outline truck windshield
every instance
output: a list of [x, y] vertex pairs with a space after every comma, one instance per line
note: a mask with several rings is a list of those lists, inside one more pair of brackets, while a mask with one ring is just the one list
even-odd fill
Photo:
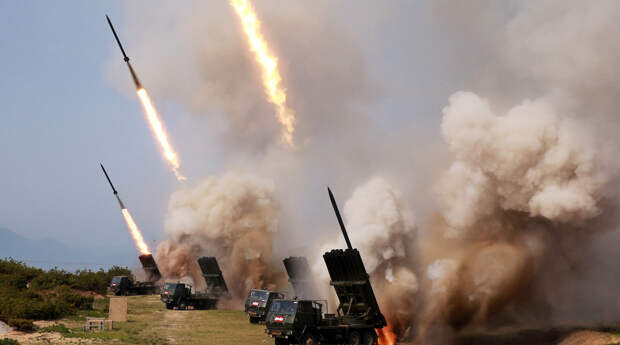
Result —
[[250, 299], [257, 299], [262, 301], [266, 301], [268, 298], [268, 292], [266, 291], [256, 290], [252, 290], [250, 293]]
[[177, 284], [175, 283], [165, 283], [163, 290], [168, 291], [174, 291], [176, 288]]
[[291, 315], [295, 314], [295, 313], [297, 309], [297, 302], [295, 301], [286, 301], [282, 300], [280, 301], [274, 301], [271, 306], [270, 311], [270, 313], [277, 314]]
[[119, 284], [120, 283], [122, 278], [124, 277], [120, 276], [114, 276], [111, 281], [111, 283]]

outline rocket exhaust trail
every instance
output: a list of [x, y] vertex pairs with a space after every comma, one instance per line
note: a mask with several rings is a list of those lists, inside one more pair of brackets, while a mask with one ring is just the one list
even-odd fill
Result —
[[260, 24], [249, 0], [230, 0], [230, 4], [235, 10], [241, 21], [249, 43], [251, 51], [255, 52], [255, 57], [263, 72], [263, 85], [267, 94], [268, 101], [275, 105], [277, 119], [282, 126], [281, 139], [292, 148], [295, 147], [293, 135], [294, 135], [296, 118], [294, 110], [288, 107], [286, 103], [286, 90], [280, 85], [281, 79], [278, 69], [277, 58], [270, 50], [260, 31]]
[[117, 199], [124, 219], [137, 248], [142, 254], [151, 254], [146, 243], [144, 240], [140, 230], [133, 219], [133, 218], [123, 203], [118, 195], [118, 193], [111, 181], [107, 172], [101, 162], [100, 165], [108, 182], [113, 191], [113, 193]]
[[129, 69], [136, 88], [139, 99], [145, 111], [148, 122], [152, 132], [159, 144], [164, 156], [171, 166], [174, 174], [178, 181], [182, 181], [186, 179], [180, 172], [180, 163], [177, 155], [169, 141], [165, 128], [148, 94], [140, 82], [135, 72], [115, 30], [110, 19], [106, 14], [107, 21], [123, 56], [124, 61], [126, 62]]

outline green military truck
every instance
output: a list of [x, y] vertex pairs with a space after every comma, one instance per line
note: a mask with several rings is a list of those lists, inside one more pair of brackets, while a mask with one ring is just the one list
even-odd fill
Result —
[[154, 282], [137, 282], [133, 280], [131, 276], [114, 276], [111, 281], [109, 288], [112, 293], [117, 296], [144, 295], [157, 294], [160, 290], [160, 286], [156, 286]]
[[206, 292], [193, 292], [191, 285], [179, 282], [166, 282], [163, 287], [160, 297], [161, 301], [165, 304], [167, 309], [176, 309], [180, 310], [193, 309], [212, 309], [216, 308], [218, 300], [229, 293], [217, 261], [214, 257], [202, 257], [198, 259], [198, 263], [201, 269], [207, 285]]
[[250, 323], [257, 323], [264, 322], [268, 311], [271, 305], [273, 300], [278, 299], [283, 299], [285, 294], [273, 291], [257, 289], [251, 289], [249, 292], [245, 302], [245, 312], [248, 314]]
[[377, 343], [377, 335], [375, 329], [380, 329], [386, 326], [386, 321], [380, 310], [361, 257], [357, 249], [353, 249], [350, 242], [331, 190], [328, 189], [331, 200], [348, 248], [344, 250], [338, 249], [325, 253], [323, 257], [331, 279], [330, 284], [334, 287], [339, 303], [335, 314], [328, 313], [326, 302], [312, 299], [274, 300], [266, 317], [266, 333], [275, 339], [275, 345], [301, 344], [305, 345], [328, 344], [349, 344], [356, 345], [360, 344], [371, 345]]
[[188, 309], [212, 309], [216, 307], [218, 299], [213, 296], [204, 293], [192, 292], [192, 287], [191, 285], [179, 282], [174, 283], [168, 282], [164, 284], [161, 295], [161, 300], [165, 305], [167, 309], [187, 310]]
[[131, 276], [114, 276], [110, 283], [109, 288], [112, 293], [117, 296], [141, 295], [158, 294], [162, 285], [157, 285], [157, 281], [162, 278], [157, 265], [152, 255], [150, 254], [144, 254], [139, 256], [139, 259], [142, 265], [146, 279], [144, 282], [136, 281]]

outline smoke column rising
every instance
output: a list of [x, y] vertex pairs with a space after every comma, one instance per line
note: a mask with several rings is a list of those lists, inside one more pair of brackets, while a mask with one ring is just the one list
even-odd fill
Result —
[[197, 286], [204, 286], [204, 282], [196, 262], [199, 257], [204, 255], [215, 256], [220, 264], [234, 302], [238, 303], [246, 297], [249, 288], [274, 288], [280, 283], [281, 273], [273, 272], [272, 259], [272, 235], [278, 231], [277, 215], [278, 207], [273, 195], [273, 183], [252, 175], [237, 173], [228, 173], [220, 177], [208, 177], [195, 186], [179, 190], [171, 197], [165, 226], [169, 238], [158, 246], [158, 264], [165, 277], [172, 278], [190, 277]]
[[[410, 56], [412, 31], [397, 31], [408, 39], [391, 42], [391, 32], [370, 22], [400, 29], [419, 24], [388, 5], [269, 2], [259, 3], [265, 37], [278, 52], [280, 71], [287, 84], [287, 100], [296, 111], [296, 137], [302, 145], [293, 153], [274, 145], [280, 129], [262, 89], [261, 71], [257, 67], [228, 4], [191, 3], [186, 7], [154, 8], [145, 3], [131, 3], [130, 13], [154, 23], [173, 23], [143, 34], [140, 48], [149, 53], [155, 93], [213, 121], [201, 134], [207, 146], [218, 145], [221, 172], [194, 186], [183, 188], [171, 198], [166, 228], [171, 239], [159, 247], [161, 271], [192, 276], [193, 257], [204, 251], [230, 263], [240, 259], [259, 273], [251, 281], [277, 284], [281, 253], [308, 243], [314, 270], [327, 276], [320, 255], [327, 249], [343, 247], [323, 186], [330, 183], [341, 195], [353, 194], [344, 209], [352, 242], [359, 248], [376, 285], [381, 306], [401, 337], [416, 337], [428, 343], [447, 344], [449, 336], [469, 327], [493, 328], [503, 324], [522, 327], [611, 321], [620, 317], [616, 303], [619, 284], [613, 263], [618, 261], [617, 177], [618, 83], [611, 75], [620, 56], [618, 17], [620, 5], [615, 1], [467, 2], [436, 2], [431, 23], [425, 29], [432, 42], [445, 50], [435, 66], [427, 61], [430, 77], [415, 68], [424, 54], [402, 65], [393, 63], [398, 56]], [[387, 112], [374, 113], [376, 103], [386, 98], [384, 87], [399, 80], [414, 91]], [[219, 185], [254, 186], [230, 199]], [[173, 56], [154, 54], [161, 41], [176, 45]], [[437, 99], [421, 116], [415, 105], [428, 99]], [[404, 297], [413, 306], [405, 316], [396, 309]], [[260, 260], [252, 261], [245, 251], [257, 243]], [[390, 78], [376, 73], [389, 63], [395, 71]], [[238, 298], [249, 283], [244, 278], [236, 281]], [[325, 246], [315, 244], [318, 236], [326, 237]], [[386, 39], [390, 49], [376, 49]], [[243, 213], [258, 221], [246, 223]], [[230, 170], [253, 172], [231, 175]], [[399, 288], [388, 294], [390, 283]], [[382, 58], [370, 58], [375, 49]], [[417, 227], [408, 214], [416, 214]]]

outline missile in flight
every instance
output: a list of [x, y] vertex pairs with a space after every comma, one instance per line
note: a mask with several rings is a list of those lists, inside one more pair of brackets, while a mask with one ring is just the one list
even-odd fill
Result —
[[348, 248], [349, 249], [353, 249], [349, 238], [343, 221], [339, 211], [339, 209], [334, 196], [330, 188], [328, 187], [327, 187], [330, 200], [336, 216], [340, 226], [342, 232], [346, 243]]
[[105, 176], [111, 187], [113, 191], [113, 193], [117, 199], [120, 206], [121, 210], [126, 209], [126, 208], [118, 195], [118, 193], [114, 186], [113, 185], [103, 165], [100, 162], [100, 165], [103, 171]]
[[129, 69], [137, 90], [143, 89], [142, 88], [142, 86], [134, 70], [131, 65], [129, 57], [126, 54], [118, 36], [109, 17], [106, 14], [106, 18], [109, 25], [116, 40], [123, 55], [124, 61], [126, 62]]

